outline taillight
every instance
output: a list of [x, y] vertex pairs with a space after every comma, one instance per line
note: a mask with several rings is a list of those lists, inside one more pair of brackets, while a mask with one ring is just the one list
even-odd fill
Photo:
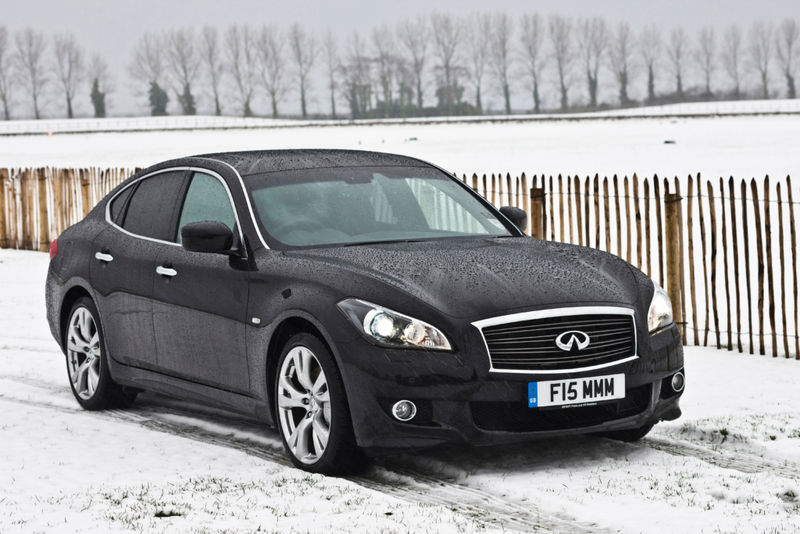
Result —
[[54, 239], [50, 245], [49, 251], [49, 255], [51, 260], [55, 258], [57, 256], [58, 252], [58, 246], [57, 239]]

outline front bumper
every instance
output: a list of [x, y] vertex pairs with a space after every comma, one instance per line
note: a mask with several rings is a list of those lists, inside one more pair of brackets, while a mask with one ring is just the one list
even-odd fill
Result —
[[[652, 422], [675, 419], [680, 416], [679, 400], [682, 392], [674, 392], [669, 385], [671, 377], [683, 368], [683, 349], [677, 328], [673, 325], [640, 345], [639, 359], [597, 371], [542, 376], [489, 371], [488, 356], [483, 348], [472, 344], [456, 353], [408, 351], [392, 351], [376, 347], [361, 337], [338, 346], [343, 372], [357, 442], [368, 454], [379, 455], [430, 447], [446, 443], [464, 443], [483, 445], [517, 442], [549, 437], [637, 428]], [[533, 381], [570, 379], [624, 373], [626, 377], [626, 398], [583, 407], [527, 408], [527, 384]], [[417, 416], [408, 422], [400, 422], [391, 415], [391, 405], [400, 400], [410, 400], [417, 405]]]

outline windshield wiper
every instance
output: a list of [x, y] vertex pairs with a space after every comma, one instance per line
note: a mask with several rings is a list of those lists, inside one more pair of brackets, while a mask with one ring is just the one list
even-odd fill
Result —
[[368, 241], [348, 243], [340, 246], [347, 247], [365, 245], [382, 244], [399, 243], [420, 242], [426, 240], [426, 238], [421, 238], [417, 239], [408, 239], [386, 240], [382, 240]]

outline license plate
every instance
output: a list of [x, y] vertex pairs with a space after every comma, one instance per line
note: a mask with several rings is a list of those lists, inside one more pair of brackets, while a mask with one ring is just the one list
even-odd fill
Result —
[[528, 383], [528, 407], [531, 408], [590, 403], [616, 399], [621, 399], [625, 397], [625, 374], [620, 374], [603, 376], [583, 378], [571, 380], [563, 380], [532, 382]]

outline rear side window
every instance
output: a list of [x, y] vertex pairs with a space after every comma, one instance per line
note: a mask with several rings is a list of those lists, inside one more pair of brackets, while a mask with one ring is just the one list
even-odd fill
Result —
[[175, 241], [180, 242], [180, 229], [186, 224], [204, 221], [218, 221], [223, 223], [233, 231], [236, 221], [233, 209], [227, 192], [223, 184], [219, 179], [204, 173], [194, 173], [192, 180], [188, 189], [181, 213]]
[[128, 187], [116, 196], [111, 203], [110, 210], [111, 221], [117, 225], [122, 226], [127, 205], [132, 193], [136, 187], [135, 185]]
[[142, 180], [135, 189], [129, 202], [122, 227], [129, 232], [140, 236], [172, 242], [174, 217], [183, 183], [184, 171], [176, 171], [159, 174]]

